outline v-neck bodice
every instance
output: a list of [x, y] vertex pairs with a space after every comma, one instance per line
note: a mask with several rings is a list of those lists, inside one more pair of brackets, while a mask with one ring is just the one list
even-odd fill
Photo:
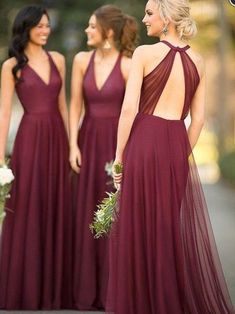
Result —
[[124, 95], [125, 91], [125, 81], [121, 72], [121, 55], [120, 53], [115, 64], [101, 88], [98, 88], [95, 77], [95, 70], [94, 66], [95, 50], [91, 56], [90, 61], [84, 76], [83, 85], [83, 93], [85, 105], [86, 115], [96, 117], [115, 117], [119, 116]]
[[49, 59], [50, 67], [49, 81], [47, 84], [40, 76], [30, 65], [26, 64], [21, 71], [21, 75], [20, 80], [16, 85], [16, 91], [19, 98], [26, 113], [36, 114], [39, 113], [48, 113], [58, 111], [58, 99], [60, 91], [62, 85], [62, 81], [58, 70], [50, 54], [51, 53], [47, 53]]
[[96, 51], [93, 52], [91, 59], [92, 57], [91, 63], [92, 61], [93, 75], [94, 83], [98, 91], [102, 92], [102, 91], [105, 87], [106, 86], [106, 82], [108, 82], [110, 77], [116, 69], [116, 67], [120, 66], [118, 67], [120, 68], [121, 53], [119, 53], [115, 63], [114, 64], [105, 80], [100, 87], [98, 86], [97, 81], [95, 67], [95, 59]]
[[52, 62], [53, 62], [49, 53], [46, 50], [47, 57], [48, 55], [49, 71], [48, 78], [48, 82], [46, 82], [44, 78], [42, 78], [40, 74], [28, 63], [26, 64], [26, 68], [27, 67], [38, 77], [40, 81], [47, 86], [50, 84], [52, 71], [51, 68], [52, 70]]

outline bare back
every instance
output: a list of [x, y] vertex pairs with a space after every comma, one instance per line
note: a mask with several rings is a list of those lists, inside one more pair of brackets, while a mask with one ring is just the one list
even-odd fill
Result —
[[139, 111], [144, 113], [151, 114], [167, 119], [174, 120], [184, 119], [187, 115], [190, 108], [191, 102], [200, 81], [200, 77], [196, 65], [187, 51], [191, 48], [187, 45], [183, 47], [176, 47], [164, 40], [160, 42], [163, 43], [161, 53], [161, 57], [156, 58], [156, 62], [151, 59], [146, 67], [141, 92]]

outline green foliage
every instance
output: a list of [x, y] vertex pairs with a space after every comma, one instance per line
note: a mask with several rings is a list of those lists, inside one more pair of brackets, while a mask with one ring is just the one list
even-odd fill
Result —
[[115, 173], [119, 174], [123, 172], [123, 164], [119, 163], [118, 163], [114, 165], [114, 169]]
[[[101, 203], [97, 205], [97, 209], [98, 209], [94, 214], [94, 218], [92, 224], [90, 224], [90, 229], [93, 234], [94, 234], [94, 238], [99, 238], [103, 236], [107, 236], [109, 234], [111, 227], [113, 223], [116, 219], [117, 218], [118, 206], [119, 190], [115, 191], [117, 192], [110, 192], [112, 193], [107, 192], [105, 193], [109, 196], [108, 197], [104, 198]], [[123, 171], [123, 165], [120, 163], [114, 165], [114, 171], [118, 174], [122, 173]]]
[[6, 199], [10, 197], [11, 184], [7, 184], [3, 186], [0, 186], [0, 222], [1, 222], [5, 215], [5, 211], [4, 213], [5, 207], [5, 203]]
[[234, 150], [223, 155], [219, 160], [219, 165], [221, 172], [222, 177], [226, 180], [235, 185], [235, 148]]
[[115, 192], [109, 193], [107, 192], [108, 197], [104, 198], [101, 203], [97, 206], [98, 210], [96, 211], [94, 215], [94, 219], [92, 224], [90, 224], [90, 229], [93, 234], [94, 234], [94, 238], [99, 238], [105, 235], [107, 236], [111, 228], [113, 222], [115, 221], [116, 217], [116, 209], [119, 192], [117, 191]]

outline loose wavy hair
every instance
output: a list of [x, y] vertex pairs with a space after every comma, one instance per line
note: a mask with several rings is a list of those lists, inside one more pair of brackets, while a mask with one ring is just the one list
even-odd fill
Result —
[[38, 24], [45, 13], [49, 20], [49, 16], [45, 8], [35, 5], [30, 5], [25, 7], [20, 10], [15, 18], [12, 29], [12, 36], [11, 41], [9, 47], [9, 57], [15, 57], [17, 61], [16, 65], [13, 67], [12, 72], [17, 83], [20, 80], [17, 76], [17, 72], [23, 68], [27, 64], [28, 60], [27, 56], [26, 56], [24, 51], [28, 43], [30, 36], [30, 30]]

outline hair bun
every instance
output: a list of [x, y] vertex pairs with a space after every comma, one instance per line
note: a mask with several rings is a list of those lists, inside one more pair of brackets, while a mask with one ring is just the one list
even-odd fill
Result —
[[197, 32], [197, 29], [195, 21], [191, 18], [189, 17], [187, 17], [181, 20], [181, 21], [177, 23], [176, 28], [178, 32], [181, 39], [183, 40], [187, 40], [195, 36]]

